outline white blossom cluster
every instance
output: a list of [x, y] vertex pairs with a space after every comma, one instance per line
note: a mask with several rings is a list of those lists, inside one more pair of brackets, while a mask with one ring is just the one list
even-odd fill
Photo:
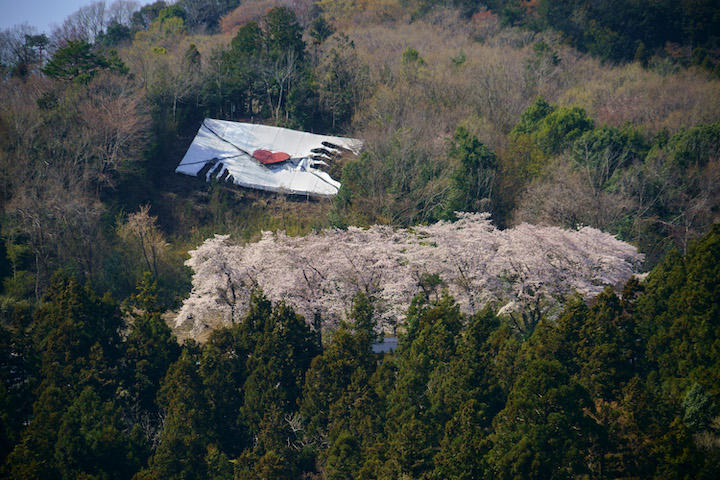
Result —
[[458, 213], [458, 221], [401, 229], [384, 226], [327, 230], [302, 237], [291, 237], [281, 233], [264, 232], [260, 241], [243, 245], [232, 245], [227, 236], [215, 235], [191, 253], [186, 264], [194, 270], [193, 287], [176, 320], [178, 326], [191, 324], [194, 333], [206, 330], [208, 318], [220, 319], [221, 324], [239, 320], [244, 313], [253, 289], [259, 286], [270, 300], [287, 302], [310, 321], [319, 314], [324, 325], [331, 325], [346, 317], [355, 293], [363, 291], [373, 296], [380, 326], [388, 332], [401, 322], [412, 298], [421, 291], [423, 279], [436, 273], [465, 313], [472, 313], [490, 303], [503, 314], [547, 313], [575, 292], [587, 298], [597, 295], [607, 285], [619, 287], [639, 268], [643, 258], [636, 248], [594, 228], [585, 227], [577, 231], [523, 224], [504, 230], [495, 229], [487, 214]]

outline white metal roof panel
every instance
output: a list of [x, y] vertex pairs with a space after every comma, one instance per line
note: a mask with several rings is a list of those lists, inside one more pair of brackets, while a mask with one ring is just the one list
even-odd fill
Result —
[[[314, 167], [320, 163], [317, 159], [330, 157], [321, 153], [311, 152], [316, 149], [324, 149], [331, 152], [337, 152], [333, 145], [359, 154], [362, 144], [360, 140], [342, 137], [320, 135], [277, 127], [210, 119], [206, 119], [175, 172], [197, 176], [206, 164], [214, 165], [207, 174], [206, 178], [228, 174], [236, 184], [245, 187], [285, 193], [331, 196], [337, 193], [340, 183], [331, 178], [328, 174]], [[290, 160], [279, 164], [264, 165], [252, 157], [252, 153], [260, 149], [290, 154]]]

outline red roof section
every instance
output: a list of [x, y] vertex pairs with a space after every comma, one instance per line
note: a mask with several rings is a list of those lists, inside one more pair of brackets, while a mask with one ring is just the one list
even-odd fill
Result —
[[274, 153], [268, 150], [259, 149], [253, 152], [253, 157], [259, 161], [264, 164], [271, 164], [283, 162], [289, 159], [290, 155], [286, 153], [282, 152], [276, 152]]

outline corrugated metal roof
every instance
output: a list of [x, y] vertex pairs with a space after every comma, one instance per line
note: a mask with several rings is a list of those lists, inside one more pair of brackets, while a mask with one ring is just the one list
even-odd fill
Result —
[[[356, 139], [322, 135], [276, 127], [211, 119], [206, 119], [175, 172], [197, 177], [206, 165], [213, 165], [206, 173], [207, 181], [213, 176], [232, 179], [235, 184], [245, 187], [290, 194], [304, 194], [318, 196], [331, 196], [336, 194], [340, 187], [339, 183], [317, 167], [345, 149], [356, 154], [362, 149], [362, 142]], [[254, 156], [259, 152], [260, 158]]]

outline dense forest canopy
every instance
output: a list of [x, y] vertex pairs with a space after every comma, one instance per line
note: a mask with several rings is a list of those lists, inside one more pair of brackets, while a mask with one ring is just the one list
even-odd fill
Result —
[[[254, 293], [242, 320], [214, 331], [203, 345], [190, 341], [179, 347], [157, 308], [157, 286], [148, 273], [123, 310], [107, 296], [102, 299], [67, 275], [57, 274], [35, 312], [20, 304], [5, 307], [1, 349], [4, 471], [8, 478], [205, 478], [221, 479], [360, 478], [716, 478], [719, 472], [718, 417], [720, 355], [718, 351], [720, 230], [717, 226], [684, 255], [671, 254], [656, 267], [642, 285], [634, 278], [625, 285], [621, 297], [608, 288], [588, 305], [581, 297], [567, 303], [557, 320], [542, 319], [525, 341], [488, 308], [466, 316], [448, 294], [418, 295], [411, 304], [398, 351], [380, 358], [370, 349], [376, 338], [372, 299], [359, 293], [346, 320], [324, 339], [285, 303], [272, 304], [259, 292]], [[133, 319], [122, 335], [124, 317]]]
[[[45, 33], [25, 23], [0, 32], [0, 477], [15, 479], [239, 479], [720, 478], [720, 270], [720, 6], [717, 0], [484, 0], [244, 0], [161, 0], [141, 6], [132, 0], [89, 3]], [[337, 197], [321, 200], [268, 194], [176, 175], [173, 171], [205, 118], [252, 122], [364, 139], [364, 152], [329, 164], [328, 172], [343, 183]], [[190, 316], [194, 327], [210, 320], [192, 302], [227, 313], [227, 325], [213, 330], [172, 331]], [[400, 322], [398, 350], [381, 356], [371, 352], [390, 319]], [[256, 281], [264, 268], [269, 276], [302, 286], [301, 290]], [[651, 272], [641, 280], [629, 275], [634, 271]]]

